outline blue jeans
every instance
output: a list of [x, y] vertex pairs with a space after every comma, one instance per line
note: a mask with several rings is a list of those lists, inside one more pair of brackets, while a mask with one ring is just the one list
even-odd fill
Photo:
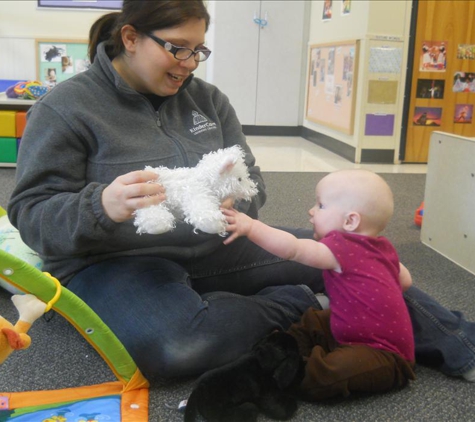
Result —
[[[181, 262], [146, 256], [111, 259], [94, 265], [78, 273], [68, 284], [68, 288], [84, 300], [103, 320], [122, 342], [146, 377], [152, 378], [156, 376], [165, 378], [196, 375], [231, 361], [250, 350], [253, 344], [275, 328], [285, 330], [311, 306], [319, 308], [313, 292], [324, 292], [321, 271], [292, 262], [282, 260], [270, 254], [243, 238], [239, 238], [229, 246], [221, 246], [210, 255]], [[460, 314], [449, 311], [419, 290], [413, 287], [405, 293], [414, 327], [417, 360], [421, 363], [435, 363], [448, 375], [459, 375], [475, 366], [475, 324], [466, 322]], [[298, 237], [312, 238], [312, 231], [287, 229]]]
[[[72, 278], [67, 287], [84, 300], [102, 319], [121, 341], [146, 377], [151, 378], [157, 376], [165, 378], [196, 375], [234, 360], [250, 350], [251, 346], [274, 329], [286, 330], [291, 324], [298, 321], [305, 310], [312, 306], [319, 307], [313, 291], [324, 290], [320, 271], [292, 262], [282, 260], [268, 253], [243, 237], [228, 246], [221, 245], [217, 250], [208, 256], [178, 263], [173, 261], [149, 256], [130, 257], [107, 260], [89, 267]], [[312, 233], [293, 231], [299, 237]]]
[[412, 321], [415, 339], [416, 362], [436, 367], [448, 375], [459, 376], [475, 367], [475, 323], [467, 321], [461, 313], [456, 311], [450, 311], [442, 306], [427, 294], [413, 286], [405, 292], [405, 297]]

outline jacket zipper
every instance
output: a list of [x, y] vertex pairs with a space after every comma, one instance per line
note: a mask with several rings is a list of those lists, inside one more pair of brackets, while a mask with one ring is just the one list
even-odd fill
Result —
[[160, 116], [160, 111], [166, 102], [166, 101], [160, 105], [159, 109], [155, 112], [156, 118], [156, 123], [158, 127], [162, 129], [163, 132], [169, 136], [169, 137], [175, 144], [179, 150], [184, 163], [184, 167], [189, 167], [189, 161], [185, 150], [179, 141], [177, 140], [173, 137], [168, 135], [164, 127], [162, 126], [162, 122]]

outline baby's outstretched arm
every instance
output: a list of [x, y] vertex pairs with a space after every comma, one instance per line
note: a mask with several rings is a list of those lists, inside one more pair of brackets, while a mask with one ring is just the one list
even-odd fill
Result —
[[263, 223], [233, 209], [221, 209], [226, 218], [228, 225], [226, 230], [231, 233], [228, 238], [225, 239], [224, 244], [229, 244], [239, 237], [244, 236], [248, 237], [251, 241], [271, 253], [284, 259], [291, 260], [313, 267], [323, 269], [327, 269], [340, 270], [340, 266], [334, 255], [327, 246], [314, 240], [306, 239], [299, 239], [287, 232], [273, 228]]

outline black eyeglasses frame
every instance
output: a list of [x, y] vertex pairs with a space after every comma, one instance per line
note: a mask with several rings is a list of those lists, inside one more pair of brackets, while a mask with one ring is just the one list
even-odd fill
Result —
[[[144, 33], [146, 35], [173, 55], [175, 59], [182, 61], [188, 60], [193, 55], [196, 62], [203, 62], [207, 60], [211, 54], [211, 50], [206, 48], [198, 50], [193, 50], [189, 48], [185, 47], [179, 47], [172, 44], [171, 43], [160, 38], [151, 33]], [[179, 51], [186, 50], [191, 53], [185, 58], [180, 58], [176, 56]], [[200, 53], [204, 55], [204, 60], [197, 60], [197, 57], [200, 57]]]

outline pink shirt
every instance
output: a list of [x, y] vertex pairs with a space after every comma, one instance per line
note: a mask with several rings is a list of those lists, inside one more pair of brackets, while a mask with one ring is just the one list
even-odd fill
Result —
[[396, 250], [385, 237], [371, 237], [332, 231], [321, 240], [333, 253], [340, 264], [342, 272], [327, 270], [323, 272], [326, 290], [330, 300], [332, 333], [339, 344], [361, 344], [395, 353], [410, 361], [414, 360], [414, 338], [408, 310], [404, 301], [399, 280], [399, 260]]

